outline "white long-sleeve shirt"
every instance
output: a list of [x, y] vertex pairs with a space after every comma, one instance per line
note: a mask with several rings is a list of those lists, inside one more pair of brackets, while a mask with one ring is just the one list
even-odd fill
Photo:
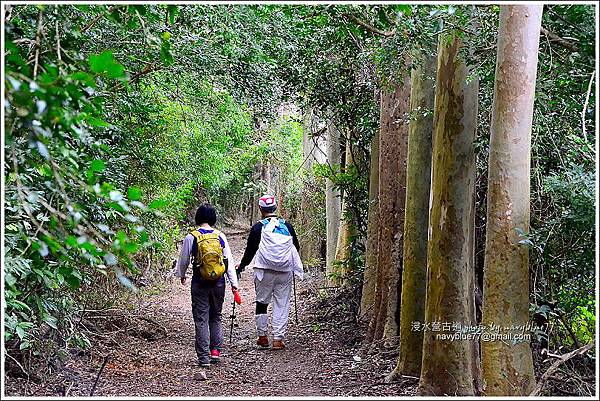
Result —
[[[195, 238], [192, 234], [188, 234], [184, 239], [181, 251], [181, 253], [176, 265], [175, 276], [180, 278], [185, 276], [192, 257], [192, 249]], [[230, 283], [234, 287], [238, 287], [238, 281], [235, 269], [235, 261], [226, 237], [222, 232], [219, 232], [219, 237], [222, 241], [224, 245], [223, 250], [223, 255], [226, 260], [227, 258], [227, 269], [226, 273]], [[207, 231], [211, 229], [203, 229]]]

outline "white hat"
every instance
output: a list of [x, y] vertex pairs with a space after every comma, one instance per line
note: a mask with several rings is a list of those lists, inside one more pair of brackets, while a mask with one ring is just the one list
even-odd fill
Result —
[[275, 196], [271, 195], [263, 195], [259, 200], [258, 205], [259, 203], [259, 207], [264, 208], [273, 207], [271, 206], [276, 206], [276, 203]]

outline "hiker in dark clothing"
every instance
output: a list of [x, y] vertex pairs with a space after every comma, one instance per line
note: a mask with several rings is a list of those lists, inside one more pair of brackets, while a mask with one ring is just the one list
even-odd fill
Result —
[[216, 222], [216, 210], [209, 204], [204, 204], [197, 209], [195, 221], [198, 228], [184, 238], [180, 257], [177, 263], [175, 275], [180, 278], [182, 286], [186, 284], [186, 272], [191, 259], [193, 267], [193, 274], [191, 284], [192, 310], [195, 326], [195, 347], [199, 365], [205, 367], [219, 360], [223, 337], [221, 325], [222, 310], [225, 294], [225, 273], [228, 277], [233, 293], [237, 291], [238, 283], [233, 256], [225, 235], [212, 227]]

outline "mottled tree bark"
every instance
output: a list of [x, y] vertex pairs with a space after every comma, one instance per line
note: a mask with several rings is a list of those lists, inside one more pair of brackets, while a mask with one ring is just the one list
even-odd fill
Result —
[[467, 83], [468, 72], [464, 63], [457, 58], [461, 43], [457, 37], [440, 35], [436, 82], [431, 189], [431, 203], [429, 227], [427, 288], [425, 314], [425, 324], [430, 326], [424, 330], [421, 377], [418, 391], [420, 395], [473, 395], [478, 393], [479, 379], [478, 347], [476, 339], [444, 339], [437, 336], [458, 331], [441, 331], [448, 324], [459, 324], [463, 327], [475, 326], [473, 243], [474, 239], [474, 211], [475, 158], [473, 144], [476, 128], [478, 80]]
[[424, 322], [427, 272], [427, 241], [429, 218], [429, 208], [431, 173], [434, 95], [434, 85], [436, 60], [432, 57], [412, 71], [412, 84], [410, 102], [411, 118], [409, 125], [405, 219], [404, 227], [402, 285], [399, 359], [396, 368], [388, 378], [388, 382], [399, 374], [413, 376], [419, 376], [421, 369], [423, 331], [413, 330], [413, 322]]
[[[327, 235], [326, 252], [326, 273], [328, 277], [334, 270], [334, 264], [337, 245], [339, 227], [341, 216], [341, 202], [339, 190], [335, 189], [332, 180], [326, 179], [326, 231]], [[339, 129], [330, 121], [327, 130], [327, 161], [332, 168], [335, 168], [341, 164], [340, 145], [340, 136]]]
[[380, 149], [379, 168], [379, 234], [377, 275], [373, 311], [369, 324], [366, 339], [367, 343], [382, 338], [386, 321], [388, 306], [388, 299], [392, 269], [397, 269], [393, 264], [392, 254], [395, 240], [397, 240], [401, 227], [399, 223], [399, 190], [401, 183], [401, 165], [405, 162], [401, 156], [402, 141], [406, 139], [402, 134], [403, 118], [408, 109], [408, 99], [410, 91], [410, 86], [395, 86], [389, 90], [382, 90], [381, 100], [379, 145]]
[[377, 275], [379, 234], [379, 195], [378, 191], [379, 183], [379, 133], [374, 135], [371, 144], [371, 149], [369, 187], [369, 202], [365, 259], [365, 268], [364, 273], [360, 309], [360, 318], [364, 320], [368, 320], [372, 313], [373, 306], [375, 295], [375, 287]]
[[[501, 334], [514, 336], [524, 332], [518, 327], [523, 327], [529, 322], [529, 274], [527, 245], [521, 243], [523, 233], [528, 233], [530, 216], [530, 158], [531, 132], [542, 9], [543, 5], [501, 5], [494, 96], [492, 115], [489, 159], [486, 233], [483, 325], [499, 325]], [[504, 396], [528, 396], [535, 386], [532, 355], [528, 340], [516, 340], [482, 342], [482, 352], [484, 391], [485, 395]], [[508, 326], [516, 329], [502, 330]]]
[[385, 327], [384, 328], [383, 337], [390, 339], [387, 344], [397, 344], [399, 332], [400, 318], [400, 309], [402, 282], [402, 270], [403, 264], [402, 257], [406, 192], [406, 180], [408, 145], [408, 134], [410, 103], [411, 83], [411, 76], [407, 73], [403, 78], [397, 106], [397, 129], [395, 135], [399, 136], [398, 141], [398, 150], [395, 156], [399, 165], [396, 181], [397, 188], [394, 209], [394, 224], [393, 243], [391, 259], [390, 277]]

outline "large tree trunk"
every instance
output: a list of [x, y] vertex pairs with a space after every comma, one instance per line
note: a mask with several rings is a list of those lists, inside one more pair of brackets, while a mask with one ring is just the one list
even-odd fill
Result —
[[529, 231], [530, 209], [530, 156], [531, 132], [542, 9], [542, 5], [512, 5], [501, 6], [498, 42], [495, 90], [492, 114], [489, 158], [485, 261], [483, 325], [517, 326], [516, 330], [499, 331], [501, 335], [513, 336], [507, 341], [482, 342], [483, 377], [485, 382], [485, 395], [506, 396], [526, 396], [536, 387], [529, 341], [516, 337], [523, 333], [518, 327], [524, 327], [529, 321], [529, 287], [528, 246], [521, 242]]
[[395, 156], [399, 165], [398, 174], [396, 178], [397, 188], [394, 210], [395, 229], [394, 233], [393, 240], [388, 298], [385, 327], [384, 328], [383, 337], [390, 339], [387, 344], [397, 344], [398, 340], [400, 320], [400, 309], [402, 282], [402, 273], [403, 263], [402, 258], [404, 221], [405, 217], [406, 184], [406, 180], [408, 145], [408, 133], [410, 104], [411, 82], [411, 77], [409, 73], [405, 74], [402, 84], [397, 113], [398, 119], [398, 124], [396, 135], [399, 136], [399, 145], [398, 150]]
[[[338, 238], [338, 234], [341, 216], [341, 202], [339, 190], [335, 189], [332, 181], [327, 178], [326, 183], [326, 232], [327, 236], [326, 257], [326, 275], [329, 276], [334, 270], [334, 264]], [[333, 169], [341, 164], [340, 145], [340, 133], [336, 126], [330, 121], [327, 131], [327, 162]]]
[[424, 331], [422, 367], [419, 388], [419, 395], [473, 395], [478, 393], [479, 381], [479, 370], [477, 341], [472, 339], [445, 339], [438, 336], [460, 332], [457, 328], [448, 328], [447, 324], [459, 324], [463, 327], [475, 326], [473, 243], [474, 239], [474, 198], [475, 160], [473, 144], [476, 128], [478, 83], [477, 78], [467, 85], [468, 70], [458, 55], [461, 44], [459, 38], [440, 35], [436, 84], [432, 162], [431, 201], [429, 228], [427, 288]]
[[394, 240], [397, 243], [401, 229], [399, 222], [399, 198], [399, 187], [406, 184], [401, 179], [401, 167], [405, 162], [405, 157], [402, 157], [403, 141], [406, 142], [405, 114], [408, 110], [408, 100], [410, 92], [410, 84], [402, 86], [394, 86], [393, 91], [383, 90], [381, 96], [380, 127], [379, 192], [379, 243], [378, 250], [379, 258], [373, 312], [370, 321], [366, 339], [367, 343], [382, 338], [387, 319], [388, 303], [388, 298], [393, 270], [398, 268], [393, 263], [392, 253], [394, 249]]
[[377, 275], [379, 234], [379, 195], [378, 191], [379, 183], [379, 133], [374, 135], [371, 144], [371, 149], [369, 187], [369, 203], [367, 229], [367, 236], [365, 258], [365, 268], [364, 273], [360, 309], [360, 318], [363, 320], [368, 320], [372, 313], [373, 306], [375, 295], [375, 286]]
[[413, 322], [424, 322], [427, 272], [427, 242], [429, 215], [434, 99], [435, 59], [432, 57], [412, 72], [412, 83], [410, 103], [411, 117], [409, 127], [406, 200], [404, 230], [400, 338], [399, 356], [397, 365], [388, 380], [399, 374], [413, 376], [419, 376], [421, 369], [423, 331], [413, 330]]

